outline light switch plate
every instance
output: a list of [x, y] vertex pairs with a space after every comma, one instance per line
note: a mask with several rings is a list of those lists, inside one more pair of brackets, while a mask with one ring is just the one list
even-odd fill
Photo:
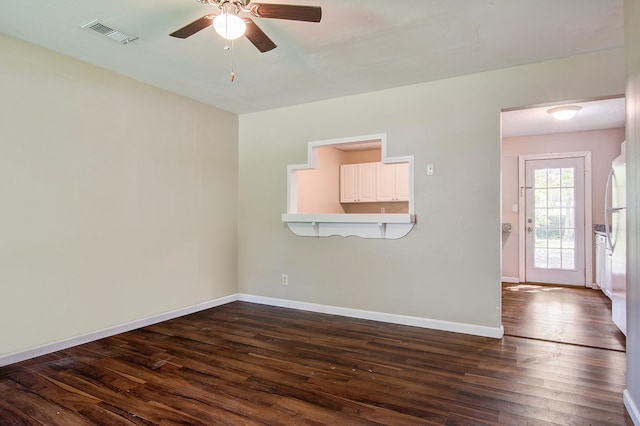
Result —
[[432, 163], [430, 163], [426, 165], [427, 175], [434, 175], [434, 164]]

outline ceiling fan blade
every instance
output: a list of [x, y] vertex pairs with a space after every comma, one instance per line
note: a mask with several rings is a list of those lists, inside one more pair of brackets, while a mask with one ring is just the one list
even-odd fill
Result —
[[249, 18], [243, 18], [243, 19], [247, 26], [246, 27], [245, 36], [261, 53], [267, 52], [277, 47], [277, 45], [256, 25], [254, 21]]
[[248, 6], [251, 14], [256, 17], [280, 19], [313, 22], [321, 22], [322, 12], [322, 7], [314, 6], [274, 4], [250, 3]]
[[185, 39], [207, 27], [211, 25], [215, 16], [216, 15], [205, 15], [197, 20], [174, 32], [169, 35], [177, 38]]

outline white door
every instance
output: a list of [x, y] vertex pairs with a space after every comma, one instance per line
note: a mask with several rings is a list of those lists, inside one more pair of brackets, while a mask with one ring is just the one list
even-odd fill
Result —
[[525, 161], [525, 181], [526, 187], [525, 210], [525, 245], [526, 281], [534, 282], [585, 286], [585, 282], [584, 181], [584, 158], [560, 158], [558, 159], [530, 160]]

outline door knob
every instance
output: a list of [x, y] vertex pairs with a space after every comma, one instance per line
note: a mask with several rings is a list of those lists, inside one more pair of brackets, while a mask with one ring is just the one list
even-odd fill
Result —
[[531, 227], [527, 227], [527, 232], [532, 232], [533, 228]]

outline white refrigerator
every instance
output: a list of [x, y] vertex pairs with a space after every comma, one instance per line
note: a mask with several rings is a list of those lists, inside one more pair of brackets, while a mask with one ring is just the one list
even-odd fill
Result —
[[612, 320], [626, 336], [626, 166], [625, 145], [623, 141], [620, 156], [613, 160], [607, 184], [605, 202], [605, 222], [609, 245], [612, 251], [611, 275], [612, 285]]

